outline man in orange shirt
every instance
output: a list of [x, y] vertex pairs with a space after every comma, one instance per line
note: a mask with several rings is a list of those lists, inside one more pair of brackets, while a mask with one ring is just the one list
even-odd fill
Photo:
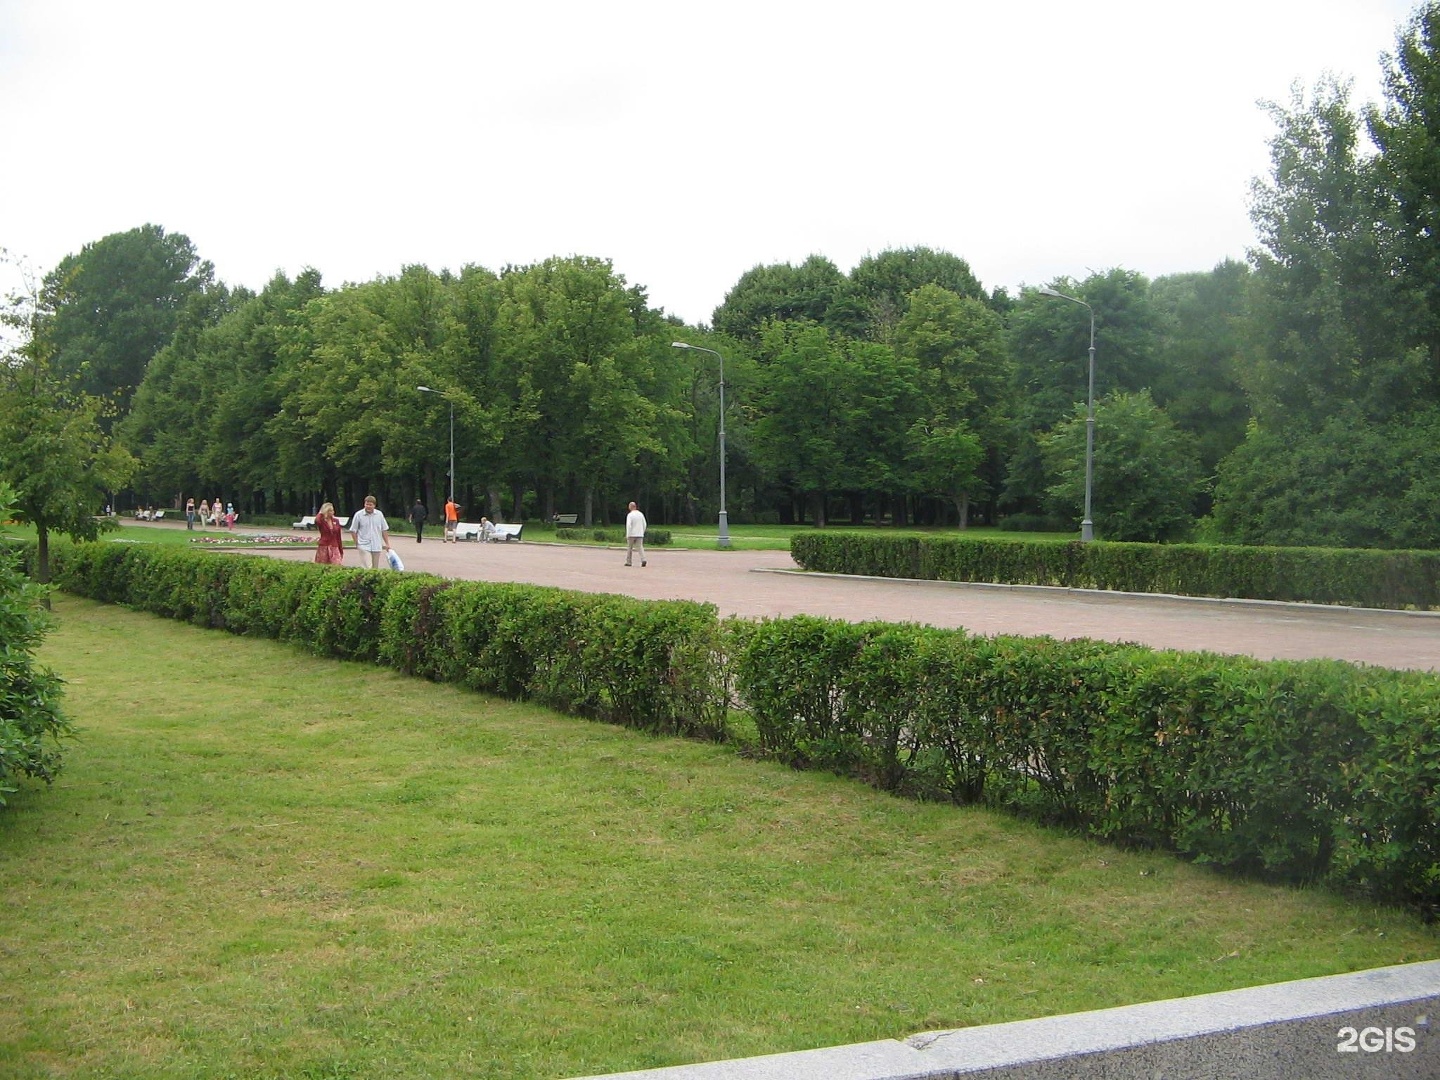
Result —
[[442, 542], [452, 542], [456, 540], [456, 533], [459, 517], [459, 505], [454, 502], [452, 497], [447, 500], [444, 508], [445, 522]]

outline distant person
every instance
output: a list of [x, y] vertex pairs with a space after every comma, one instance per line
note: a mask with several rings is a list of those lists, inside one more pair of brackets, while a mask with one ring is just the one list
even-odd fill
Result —
[[384, 554], [390, 550], [388, 521], [377, 508], [376, 498], [372, 495], [367, 495], [364, 500], [364, 508], [350, 518], [349, 529], [354, 536], [356, 548], [359, 553], [362, 568], [379, 569], [387, 564]]
[[447, 501], [444, 508], [445, 521], [442, 542], [456, 542], [460, 506], [454, 502], [452, 495]]
[[410, 511], [409, 518], [416, 530], [416, 538], [417, 544], [423, 542], [423, 529], [428, 516], [428, 511], [421, 499], [417, 497]]
[[632, 556], [638, 551], [642, 568], [647, 565], [644, 548], [643, 540], [647, 527], [646, 519], [634, 501], [629, 503], [626, 521], [626, 541], [627, 545], [626, 566], [632, 566]]
[[481, 516], [480, 524], [479, 539], [483, 542], [488, 542], [496, 540], [497, 534], [494, 524], [490, 522], [487, 517]]
[[202, 499], [198, 511], [198, 516], [201, 526], [204, 527], [209, 524], [210, 506], [208, 500]]
[[193, 531], [196, 517], [196, 505], [192, 496], [187, 501], [185, 509], [187, 528]]
[[223, 504], [221, 499], [217, 497], [212, 503], [212, 515], [209, 523], [214, 526], [219, 527], [223, 520]]
[[315, 562], [328, 565], [343, 565], [343, 530], [339, 520], [335, 517], [333, 504], [328, 501], [322, 504], [316, 518], [316, 526], [319, 532], [319, 540], [315, 557]]

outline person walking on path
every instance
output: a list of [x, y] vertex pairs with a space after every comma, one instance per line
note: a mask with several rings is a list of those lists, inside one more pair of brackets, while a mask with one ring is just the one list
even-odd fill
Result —
[[374, 495], [367, 495], [364, 500], [364, 508], [350, 519], [349, 529], [354, 536], [356, 547], [360, 554], [361, 566], [370, 569], [378, 569], [387, 564], [383, 553], [390, 551], [389, 529], [387, 520], [377, 507]]
[[456, 542], [460, 506], [454, 502], [453, 497], [448, 498], [444, 508], [444, 534], [441, 542]]
[[423, 528], [428, 516], [428, 511], [418, 495], [410, 511], [409, 517], [416, 530], [416, 544], [423, 542]]
[[625, 565], [631, 567], [633, 555], [638, 551], [642, 568], [647, 565], [643, 541], [647, 526], [646, 518], [638, 508], [636, 502], [630, 501], [628, 508], [628, 512], [626, 520], [626, 537], [627, 549]]
[[328, 565], [343, 565], [343, 529], [334, 514], [333, 504], [327, 501], [323, 503], [316, 518], [316, 526], [319, 532], [319, 541], [315, 557], [315, 562]]
[[190, 497], [187, 502], [185, 510], [187, 523], [187, 529], [193, 531], [196, 514], [196, 506], [193, 497]]

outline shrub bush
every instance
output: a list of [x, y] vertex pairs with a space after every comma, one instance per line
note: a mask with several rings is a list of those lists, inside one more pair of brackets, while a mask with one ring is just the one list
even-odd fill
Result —
[[6, 795], [16, 792], [15, 781], [22, 776], [52, 783], [63, 764], [62, 741], [73, 733], [71, 725], [60, 709], [61, 682], [55, 674], [34, 660], [34, 654], [50, 625], [42, 606], [43, 590], [26, 580], [23, 552], [0, 544], [0, 806], [6, 806]]
[[1395, 609], [1440, 609], [1440, 552], [1226, 546], [1219, 545], [1005, 541], [981, 538], [920, 536], [867, 536], [860, 533], [797, 533], [791, 540], [791, 556], [805, 569], [824, 572], [889, 577], [1080, 588], [1213, 597], [1291, 601]]
[[[1440, 680], [1434, 674], [1367, 668], [1334, 661], [1266, 662], [1240, 657], [1157, 651], [1134, 645], [1012, 637], [987, 638], [912, 624], [851, 623], [812, 617], [720, 622], [710, 605], [645, 601], [522, 585], [448, 581], [423, 574], [346, 570], [217, 553], [99, 543], [55, 546], [56, 582], [65, 589], [240, 633], [289, 638], [321, 654], [385, 663], [405, 672], [649, 731], [723, 738], [732, 697], [750, 711], [761, 751], [793, 764], [858, 775], [888, 790], [990, 805], [1073, 827], [1111, 841], [1160, 846], [1220, 868], [1286, 881], [1315, 881], [1440, 908]], [[924, 548], [905, 538], [888, 550], [919, 560]], [[1041, 556], [1023, 551], [1010, 557], [1014, 568]], [[64, 729], [52, 712], [51, 736]]]

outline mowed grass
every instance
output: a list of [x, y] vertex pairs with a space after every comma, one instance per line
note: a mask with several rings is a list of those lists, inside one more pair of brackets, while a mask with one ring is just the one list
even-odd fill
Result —
[[1302, 891], [1233, 882], [1155, 853], [1127, 853], [980, 811], [897, 800], [840, 779], [741, 759], [722, 746], [650, 737], [253, 641], [57, 595], [58, 626], [42, 657], [69, 680], [68, 707], [81, 732], [53, 789], [27, 784], [0, 818], [0, 1074], [6, 1077], [553, 1078], [892, 1037], [1434, 958], [1440, 936], [1404, 913]]

